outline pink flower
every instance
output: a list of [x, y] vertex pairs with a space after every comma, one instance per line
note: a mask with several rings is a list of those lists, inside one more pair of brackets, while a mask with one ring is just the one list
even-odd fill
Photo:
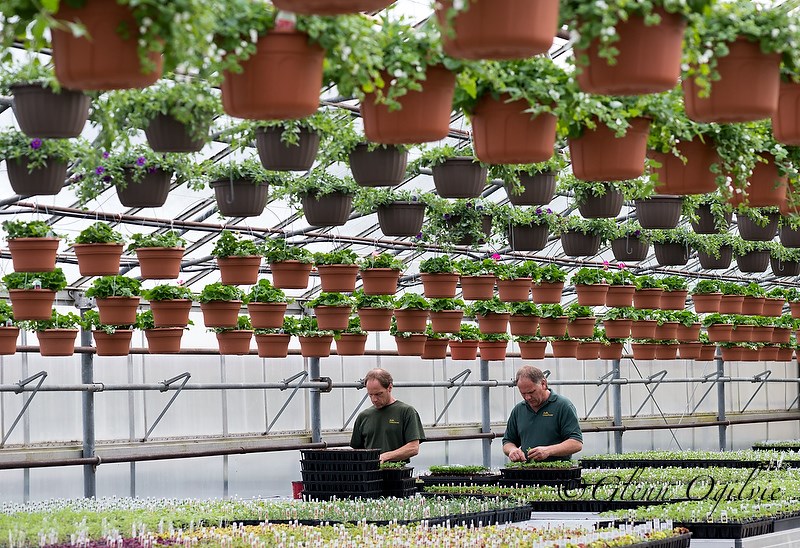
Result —
[[617, 265], [620, 270], [624, 270], [626, 267], [625, 263], [621, 262], [620, 261]]
[[491, 258], [492, 259], [496, 261], [498, 261], [501, 259], [501, 255], [495, 252], [496, 253], [492, 253]]
[[603, 262], [603, 266], [604, 270], [608, 270], [609, 268], [609, 261], [605, 260]]

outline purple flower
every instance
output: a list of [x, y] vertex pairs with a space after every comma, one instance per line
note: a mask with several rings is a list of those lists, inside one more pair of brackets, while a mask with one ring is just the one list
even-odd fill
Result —
[[98, 175], [102, 175], [106, 170], [103, 166], [99, 166], [95, 169], [95, 173]]
[[541, 207], [537, 207], [535, 211], [535, 212], [537, 215], [541, 215], [542, 213], [542, 209]]
[[445, 220], [449, 220], [451, 219], [451, 215], [449, 213], [445, 213], [444, 212], [443, 217]]
[[552, 214], [553, 212], [551, 208], [547, 208], [547, 210], [546, 210], [548, 214]]
[[102, 178], [102, 181], [108, 183], [112, 181], [112, 180], [111, 176], [107, 175]]
[[106, 151], [102, 153], [102, 157], [105, 159], [109, 158], [110, 154], [110, 153]]
[[38, 138], [36, 138], [31, 141], [30, 146], [33, 150], [37, 150], [41, 148], [42, 144], [42, 140]]
[[422, 232], [420, 232], [416, 235], [416, 239], [421, 240], [423, 236]]
[[153, 173], [157, 172], [158, 168], [152, 166], [147, 168], [147, 172], [152, 174]]
[[141, 167], [145, 165], [146, 161], [145, 157], [141, 156], [139, 157], [138, 157], [136, 161], [136, 165]]
[[485, 208], [481, 205], [477, 205], [479, 206], [476, 206], [476, 209], [479, 211], [481, 211]]
[[416, 195], [412, 195], [411, 197], [411, 201], [414, 202], [418, 201], [418, 196]]
[[641, 235], [641, 231], [637, 229], [637, 230], [634, 231], [633, 236], [638, 237]]

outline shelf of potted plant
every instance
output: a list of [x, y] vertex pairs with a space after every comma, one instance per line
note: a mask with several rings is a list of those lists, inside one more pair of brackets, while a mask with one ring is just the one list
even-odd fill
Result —
[[47, 319], [28, 320], [24, 325], [25, 330], [35, 332], [39, 343], [39, 352], [41, 356], [73, 356], [75, 348], [75, 342], [81, 322], [81, 318], [72, 312], [60, 313], [53, 309]]
[[474, 302], [466, 308], [465, 314], [472, 317], [475, 317], [478, 322], [479, 330], [483, 334], [505, 333], [508, 328], [508, 324], [510, 317], [510, 312], [509, 305], [495, 296], [492, 300]]
[[266, 240], [262, 251], [266, 261], [269, 265], [275, 287], [282, 289], [304, 289], [308, 287], [310, 274], [313, 267], [313, 255], [306, 249], [290, 245], [282, 238], [275, 238]]
[[276, 329], [254, 329], [255, 337], [257, 348], [258, 356], [262, 358], [284, 358], [288, 356], [288, 350], [291, 338], [299, 333], [300, 325], [299, 320], [292, 316], [284, 317], [282, 326]]
[[137, 233], [132, 235], [127, 250], [135, 251], [143, 279], [176, 279], [179, 274], [186, 243], [176, 230], [169, 230], [162, 233], [156, 232], [148, 234]]
[[236, 326], [238, 315], [245, 297], [244, 291], [235, 286], [230, 286], [217, 282], [205, 286], [196, 298], [200, 303], [205, 326], [209, 328], [224, 327], [231, 328]]
[[39, 320], [44, 321], [49, 320], [56, 292], [66, 288], [67, 280], [61, 268], [57, 268], [48, 272], [15, 272], [8, 274], [1, 279], [8, 290], [14, 316], [17, 321], [28, 320]]

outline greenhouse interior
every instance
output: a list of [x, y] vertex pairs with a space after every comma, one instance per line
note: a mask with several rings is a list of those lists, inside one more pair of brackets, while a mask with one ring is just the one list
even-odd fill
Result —
[[800, 285], [800, 3], [796, 0], [365, 0], [0, 0], [0, 222], [0, 546], [269, 546], [800, 547]]

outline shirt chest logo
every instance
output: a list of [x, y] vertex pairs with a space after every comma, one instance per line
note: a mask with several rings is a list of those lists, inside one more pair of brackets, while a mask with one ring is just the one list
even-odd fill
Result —
[[388, 424], [395, 425], [399, 425], [400, 423], [398, 420], [394, 419], [388, 419]]
[[542, 414], [542, 416], [547, 417], [553, 417], [554, 415], [552, 413], [545, 411]]

